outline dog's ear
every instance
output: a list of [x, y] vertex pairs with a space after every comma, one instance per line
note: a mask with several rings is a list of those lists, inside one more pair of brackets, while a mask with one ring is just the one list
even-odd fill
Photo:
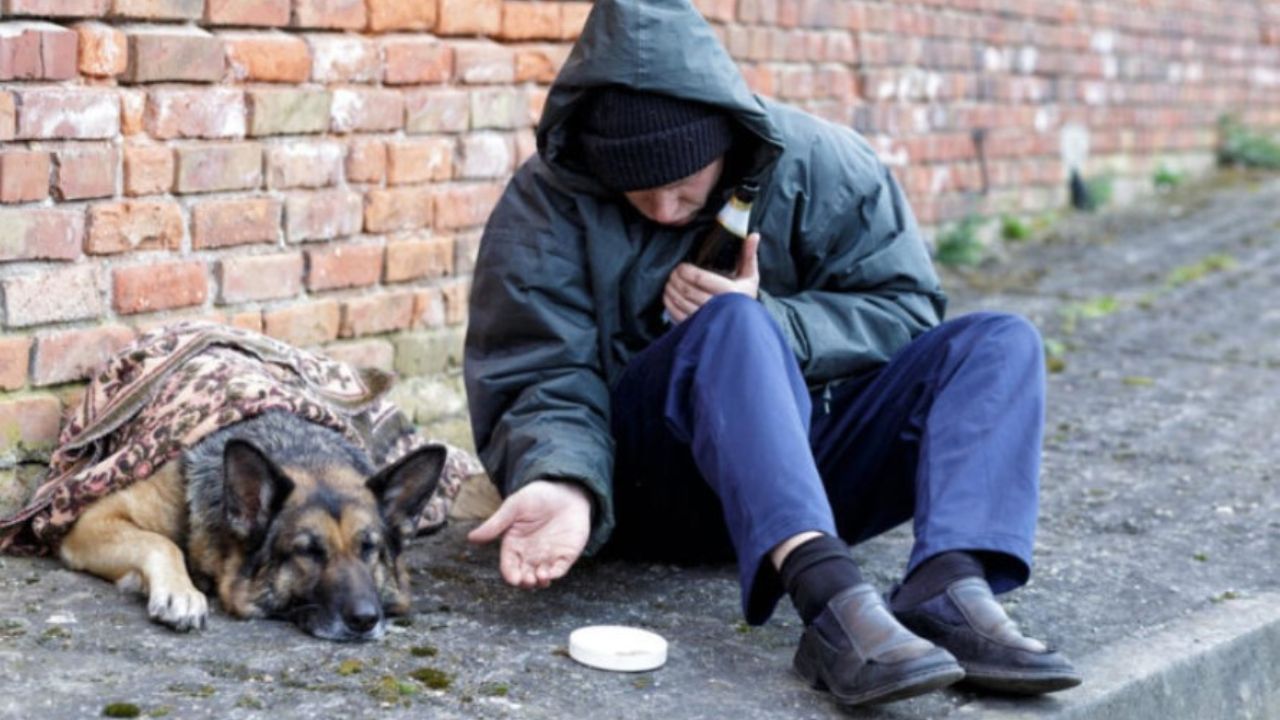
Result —
[[269, 458], [250, 442], [231, 438], [224, 448], [224, 513], [234, 535], [254, 548], [261, 542], [271, 521], [279, 511], [294, 484]]
[[446, 453], [444, 446], [428, 445], [413, 451], [378, 472], [366, 482], [367, 487], [378, 498], [379, 506], [388, 525], [403, 538], [413, 537], [417, 520], [437, 486], [445, 463]]

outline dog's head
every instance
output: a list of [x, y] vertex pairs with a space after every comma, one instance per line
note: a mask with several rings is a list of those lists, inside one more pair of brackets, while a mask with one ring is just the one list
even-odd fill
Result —
[[231, 600], [234, 614], [287, 618], [312, 635], [333, 640], [368, 640], [383, 636], [386, 615], [402, 614], [410, 608], [409, 577], [400, 554], [415, 531], [415, 523], [439, 481], [445, 458], [444, 448], [430, 445], [415, 451], [368, 477], [344, 461], [320, 461], [297, 465], [279, 465], [248, 441], [230, 440], [224, 449], [224, 514], [232, 535], [240, 542], [242, 562], [237, 570], [220, 579], [220, 597]]

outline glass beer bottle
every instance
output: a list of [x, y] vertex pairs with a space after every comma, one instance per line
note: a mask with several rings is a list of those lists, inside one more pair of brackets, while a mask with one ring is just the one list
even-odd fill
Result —
[[711, 229], [692, 247], [688, 261], [699, 267], [732, 277], [737, 271], [744, 241], [749, 232], [750, 211], [758, 189], [754, 184], [745, 184], [737, 187], [728, 201], [719, 212]]

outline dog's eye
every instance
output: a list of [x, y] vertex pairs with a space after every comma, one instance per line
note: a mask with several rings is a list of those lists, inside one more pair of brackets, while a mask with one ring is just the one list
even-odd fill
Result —
[[361, 557], [367, 560], [371, 559], [380, 551], [380, 544], [376, 538], [372, 537], [366, 537], [361, 541], [360, 548], [360, 553]]
[[292, 554], [296, 557], [303, 557], [318, 562], [324, 562], [326, 555], [325, 548], [313, 540], [309, 539], [295, 543], [292, 549]]

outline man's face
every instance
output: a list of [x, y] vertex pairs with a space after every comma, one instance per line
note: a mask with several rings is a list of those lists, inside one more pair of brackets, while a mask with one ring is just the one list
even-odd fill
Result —
[[704, 207], [711, 192], [720, 178], [723, 168], [722, 156], [694, 174], [661, 187], [624, 193], [627, 200], [644, 216], [662, 225], [679, 226], [687, 224]]

